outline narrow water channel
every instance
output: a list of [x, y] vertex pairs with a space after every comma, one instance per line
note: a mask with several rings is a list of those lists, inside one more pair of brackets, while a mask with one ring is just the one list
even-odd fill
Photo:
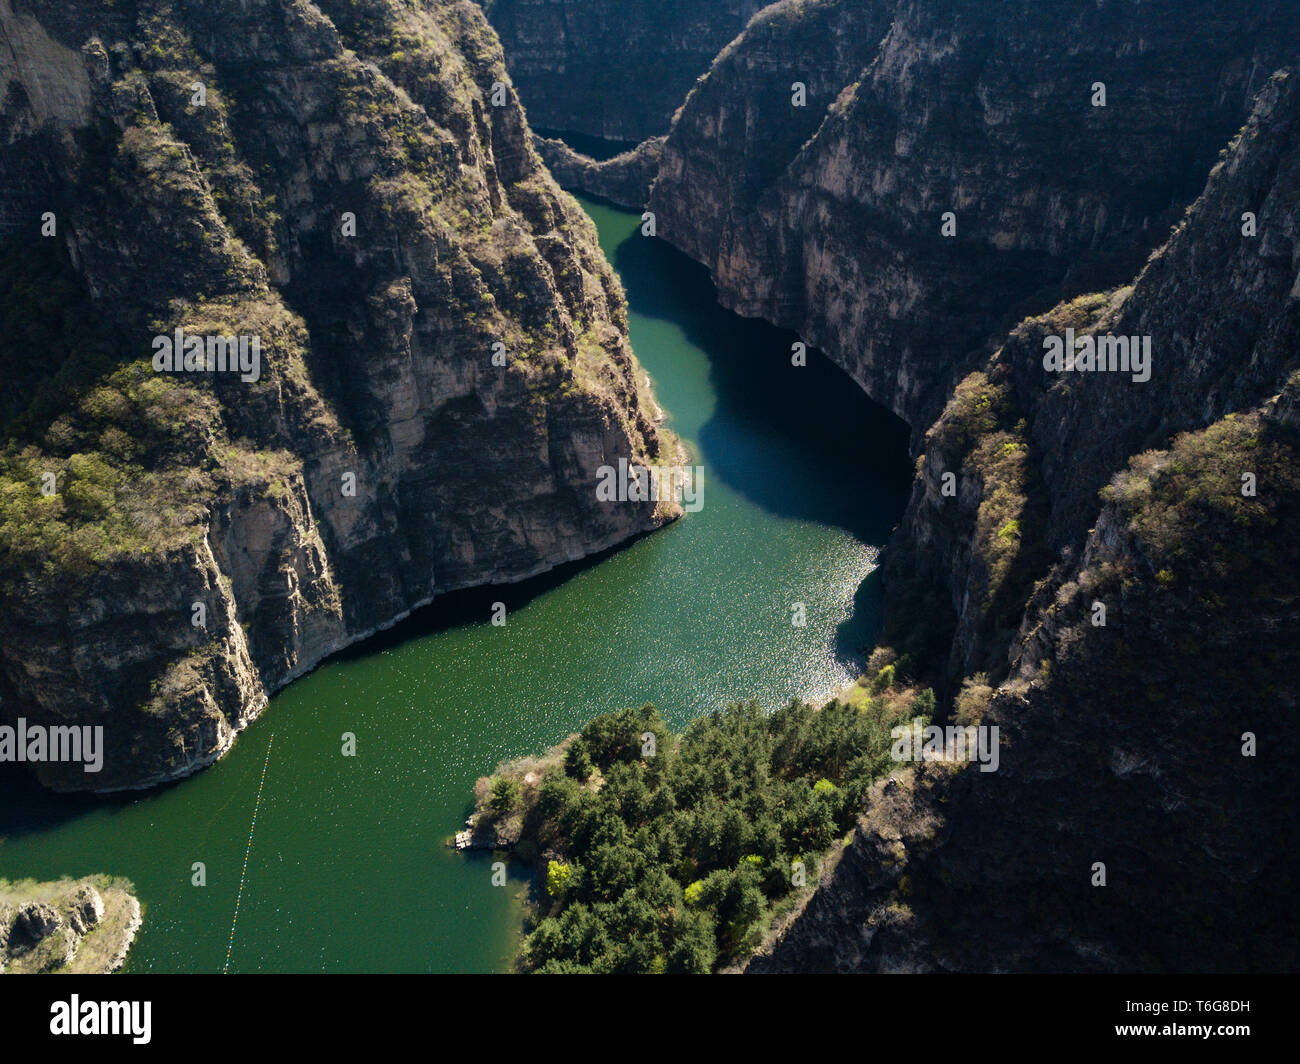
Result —
[[[617, 551], [515, 587], [449, 596], [399, 627], [329, 662], [279, 694], [223, 761], [190, 780], [141, 796], [108, 801], [47, 795], [15, 771], [0, 777], [0, 879], [104, 873], [131, 878], [147, 912], [126, 971], [218, 972], [230, 951], [230, 971], [492, 971], [507, 968], [518, 940], [524, 881], [493, 888], [489, 858], [455, 855], [444, 843], [468, 815], [473, 781], [504, 759], [545, 749], [600, 712], [650, 700], [674, 726], [730, 701], [757, 697], [767, 704], [831, 695], [856, 675], [880, 614], [873, 569], [905, 502], [909, 470], [905, 428], [818, 355], [802, 368], [790, 366], [791, 335], [720, 309], [704, 270], [660, 242], [640, 237], [637, 215], [583, 201], [628, 292], [632, 341], [672, 425], [705, 469], [703, 511]], [[274, 732], [255, 836], [248, 848], [254, 800]], [[510, 606], [504, 629], [487, 624], [492, 600]], [[232, 941], [232, 916], [247, 849], [247, 876]], [[339, 756], [343, 732], [357, 735], [357, 757]], [[191, 885], [195, 862], [205, 865], [207, 886]], [[806, 626], [791, 623], [795, 603], [805, 604]]]

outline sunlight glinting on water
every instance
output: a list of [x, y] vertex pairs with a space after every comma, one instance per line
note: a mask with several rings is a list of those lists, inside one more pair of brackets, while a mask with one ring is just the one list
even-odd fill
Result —
[[[908, 471], [903, 430], [822, 359], [797, 370], [788, 364], [789, 335], [718, 309], [702, 271], [664, 245], [639, 237], [636, 215], [584, 203], [599, 225], [603, 246], [628, 287], [631, 337], [672, 425], [706, 468], [703, 510], [596, 562], [572, 566], [523, 586], [454, 595], [372, 642], [340, 656], [281, 692], [221, 763], [180, 784], [112, 802], [51, 796], [28, 785], [0, 816], [0, 878], [110, 873], [132, 879], [147, 911], [126, 970], [219, 972], [226, 955], [237, 897], [240, 908], [230, 971], [480, 971], [505, 969], [517, 945], [525, 872], [515, 868], [509, 888], [492, 887], [489, 859], [457, 855], [444, 845], [470, 811], [474, 781], [505, 759], [539, 753], [601, 712], [651, 700], [675, 727], [728, 702], [754, 696], [772, 708], [793, 696], [826, 697], [852, 679], [879, 614], [872, 568], [904, 501]], [[273, 728], [276, 754], [257, 813], [255, 844], [248, 850], [249, 826]], [[496, 598], [509, 605], [505, 628], [487, 623]], [[341, 756], [343, 733], [356, 735], [357, 756]], [[190, 885], [195, 861], [207, 869], [207, 887]], [[792, 623], [801, 602], [807, 625]]]

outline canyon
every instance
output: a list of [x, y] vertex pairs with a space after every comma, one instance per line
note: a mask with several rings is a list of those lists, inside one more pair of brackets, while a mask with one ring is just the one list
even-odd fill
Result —
[[[565, 180], [653, 211], [659, 236], [708, 266], [724, 306], [794, 329], [910, 424], [918, 471], [906, 514], [884, 556], [886, 644], [922, 660], [960, 724], [999, 727], [1007, 747], [997, 774], [925, 763], [877, 786], [823, 885], [748, 963], [748, 971], [975, 970], [1273, 970], [1294, 967], [1293, 825], [1280, 811], [1294, 801], [1295, 654], [1287, 639], [1300, 603], [1286, 542], [1296, 503], [1297, 219], [1296, 127], [1298, 14], [1291, 4], [1095, 4], [1072, 9], [901, 0], [893, 3], [776, 3], [758, 15], [687, 96], [667, 135], [638, 149], [652, 163], [629, 180], [631, 160], [561, 159]], [[1051, 336], [1075, 335], [1101, 347], [1112, 336], [1151, 337], [1155, 353], [1138, 373], [1046, 373], [1042, 359]], [[794, 106], [791, 85], [810, 70], [805, 87], [809, 108]], [[1106, 888], [1089, 877], [1099, 863], [1113, 874]], [[1277, 744], [1258, 758], [1256, 733]]]
[[[199, 2], [40, 5], [0, 0], [0, 289], [18, 325], [0, 337], [0, 366], [18, 386], [0, 405], [8, 442], [0, 467], [0, 722], [106, 726], [103, 789], [145, 786], [187, 774], [221, 756], [276, 691], [338, 651], [456, 589], [516, 582], [671, 523], [681, 507], [599, 500], [598, 470], [686, 465], [630, 347], [627, 299], [589, 220], [556, 182], [654, 215], [656, 235], [707, 269], [722, 305], [823, 351], [862, 391], [907, 423], [914, 468], [906, 509], [883, 554], [884, 649], [912, 660], [939, 696], [939, 725], [997, 729], [997, 771], [950, 761], [907, 764], [873, 786], [817, 887], [740, 966], [749, 971], [1267, 971], [1295, 969], [1296, 712], [1300, 605], [1292, 539], [1300, 497], [1300, 9], [1286, 0], [1157, 0], [1050, 6], [1019, 0], [784, 0], [768, 6], [681, 1], [627, 16], [614, 1], [248, 0], [218, 15]], [[149, 340], [176, 331], [261, 338], [259, 381], [153, 374]], [[1126, 372], [1052, 372], [1043, 357], [1062, 336], [1114, 350], [1109, 337], [1139, 338], [1150, 359]], [[550, 132], [640, 143], [606, 160], [585, 156]], [[42, 765], [39, 779], [53, 788], [87, 787], [79, 766]], [[24, 279], [31, 273], [58, 299], [53, 320]]]

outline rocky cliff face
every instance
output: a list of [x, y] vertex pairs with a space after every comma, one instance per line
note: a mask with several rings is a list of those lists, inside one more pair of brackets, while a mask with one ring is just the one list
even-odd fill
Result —
[[142, 921], [142, 909], [129, 883], [101, 875], [77, 881], [0, 883], [0, 973], [17, 974], [63, 973], [76, 974], [107, 974], [117, 970], [123, 963]]
[[[453, 0], [255, 0], [37, 4], [0, 0], [0, 258], [9, 320], [0, 361], [31, 386], [29, 402], [8, 402], [0, 477], [0, 719], [105, 726], [106, 759], [99, 775], [78, 764], [43, 764], [43, 782], [66, 789], [136, 787], [187, 773], [219, 756], [274, 690], [333, 652], [453, 588], [516, 580], [602, 549], [674, 516], [671, 506], [596, 502], [598, 466], [677, 459], [677, 444], [652, 421], [653, 405], [627, 341], [625, 299], [585, 216], [553, 183], [533, 149], [494, 36], [475, 4]], [[254, 372], [158, 370], [155, 338], [186, 336], [256, 338], [260, 356]], [[13, 263], [32, 264], [61, 294], [42, 314], [41, 293]]]
[[[739, 221], [752, 215], [765, 195], [780, 196], [774, 189], [802, 149], [816, 136], [829, 113], [878, 55], [896, 4], [889, 0], [820, 0], [814, 3], [779, 2], [764, 9], [718, 57], [684, 103], [666, 140], [652, 200], [666, 239], [722, 276], [721, 263], [735, 243]], [[745, 289], [750, 302], [772, 284], [767, 262], [757, 263]], [[730, 289], [719, 294], [724, 301], [734, 298]]]
[[[1283, 74], [1266, 82], [1253, 114], [1166, 245], [1155, 253], [1133, 285], [1072, 301], [1021, 324], [983, 368], [965, 380], [925, 439], [925, 461], [884, 573], [894, 607], [893, 636], [903, 640], [924, 616], [928, 636], [952, 647], [951, 677], [960, 678], [982, 669], [1003, 676], [1007, 668], [1006, 648], [1018, 625], [1024, 602], [1052, 559], [1080, 548], [1096, 516], [1098, 493], [1134, 454], [1164, 446], [1179, 432], [1199, 430], [1231, 412], [1251, 410], [1278, 390], [1300, 347], [1294, 333], [1297, 172], [1294, 74]], [[1150, 379], [1139, 382], [1125, 372], [1049, 373], [1042, 368], [1046, 344], [1069, 329], [1092, 336], [1150, 338]], [[952, 618], [957, 631], [936, 619]]]
[[[1062, 297], [1126, 283], [1195, 194], [1216, 153], [1245, 120], [1251, 99], [1274, 69], [1292, 60], [1300, 33], [1300, 12], [1289, 2], [1266, 0], [1225, 10], [1215, 2], [1109, 0], [1087, 5], [1045, 5], [1016, 0], [902, 0], [877, 4], [791, 2], [769, 8], [720, 56], [673, 123], [650, 204], [661, 235], [710, 267], [728, 307], [790, 327], [832, 356], [873, 396], [923, 431], [938, 413], [956, 381], [986, 356], [994, 338], [1028, 313], [1043, 312]], [[795, 81], [808, 85], [807, 108], [792, 106]]]
[[502, 40], [512, 80], [526, 104], [530, 120], [537, 127], [617, 140], [640, 141], [665, 134], [676, 109], [719, 51], [742, 30], [750, 17], [764, 5], [758, 0], [478, 0]]
[[535, 138], [535, 145], [553, 176], [565, 188], [600, 197], [625, 208], [640, 211], [648, 199], [651, 186], [658, 172], [664, 138], [660, 137], [643, 141], [636, 148], [604, 160], [596, 160], [575, 151], [562, 141], [554, 138]]
[[[889, 560], [891, 600], [917, 618], [949, 617], [936, 644], [951, 643], [950, 675], [967, 679], [956, 705], [957, 723], [1000, 727], [1001, 760], [996, 773], [959, 761], [921, 763], [874, 790], [851, 846], [797, 919], [751, 965], [751, 970], [1294, 970], [1296, 825], [1287, 812], [1300, 792], [1292, 765], [1300, 750], [1293, 728], [1300, 660], [1292, 633], [1300, 616], [1300, 591], [1288, 532], [1300, 514], [1300, 76], [1289, 70], [1267, 81], [1253, 115], [1174, 234], [1128, 288], [1067, 304], [1021, 325], [983, 368], [963, 381], [927, 440], [916, 490]], [[1044, 372], [1044, 339], [1069, 327], [1086, 336], [1145, 335], [1153, 340], [1150, 380], [1109, 372]]]

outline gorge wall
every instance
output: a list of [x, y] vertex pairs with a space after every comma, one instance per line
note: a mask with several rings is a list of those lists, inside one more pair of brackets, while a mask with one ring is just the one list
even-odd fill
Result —
[[512, 80], [526, 104], [530, 122], [540, 128], [617, 140], [640, 141], [666, 134], [676, 109], [719, 51], [743, 29], [750, 17], [764, 5], [758, 0], [478, 0], [503, 43]]
[[[26, 388], [7, 395], [0, 475], [0, 721], [44, 725], [104, 725], [105, 765], [97, 775], [74, 763], [39, 765], [38, 776], [56, 789], [137, 787], [185, 774], [219, 757], [274, 690], [335, 651], [453, 588], [517, 580], [615, 544], [675, 516], [671, 506], [596, 502], [598, 466], [676, 459], [678, 444], [653, 421], [656, 409], [628, 343], [625, 300], [589, 221], [540, 164], [515, 97], [493, 107], [491, 86], [507, 80], [497, 40], [476, 5], [456, 0], [248, 0], [224, 6], [189, 0], [44, 4], [0, 0], [0, 283], [9, 324], [0, 340], [0, 364]], [[154, 341], [183, 329], [188, 336], [257, 337], [261, 349], [256, 373], [157, 371]]]
[[[1045, 5], [1016, 0], [898, 0], [866, 3], [782, 3], [769, 8], [723, 53], [686, 101], [667, 139], [650, 202], [659, 235], [710, 267], [725, 306], [793, 329], [845, 368], [869, 393], [921, 431], [934, 420], [953, 386], [1015, 322], [1068, 296], [1127, 282], [1198, 190], [1216, 154], [1245, 120], [1252, 98], [1272, 71], [1295, 58], [1300, 14], [1290, 2], [1262, 0], [1225, 11], [1211, 0]], [[807, 85], [806, 107], [793, 106], [793, 83]]]
[[[917, 630], [937, 612], [954, 622], [933, 642], [950, 645], [952, 674], [968, 678], [954, 709], [957, 724], [1000, 727], [1001, 762], [996, 773], [953, 761], [918, 764], [872, 790], [852, 843], [798, 918], [750, 963], [750, 970], [1280, 971], [1294, 969], [1296, 824], [1286, 812], [1300, 795], [1292, 764], [1300, 749], [1293, 728], [1300, 660], [1292, 634], [1300, 615], [1300, 586], [1289, 542], [1300, 504], [1300, 77], [1289, 69], [1267, 82], [1250, 120], [1177, 230], [1130, 287], [1068, 304], [1020, 325], [983, 368], [965, 379], [928, 435], [920, 477], [888, 560], [896, 635]], [[1045, 374], [1042, 340], [1071, 327], [1088, 336], [1145, 335], [1152, 338], [1152, 374], [1145, 384], [1116, 373]], [[950, 472], [958, 490], [941, 490]]]

